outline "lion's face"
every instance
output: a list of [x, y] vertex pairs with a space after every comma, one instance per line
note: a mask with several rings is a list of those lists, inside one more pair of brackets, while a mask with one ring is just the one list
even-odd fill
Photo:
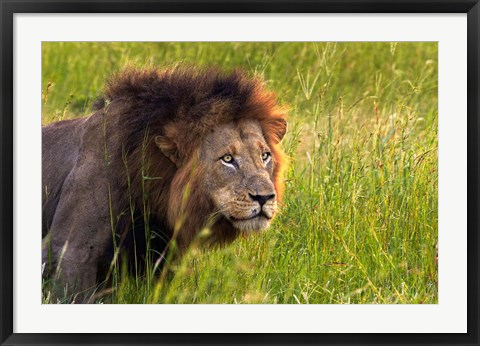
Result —
[[214, 212], [226, 218], [238, 231], [255, 231], [267, 228], [277, 211], [277, 196], [273, 182], [274, 158], [264, 136], [257, 120], [244, 120], [239, 122], [220, 126], [211, 131], [205, 138], [200, 151], [202, 165], [207, 165], [207, 172], [204, 182], [204, 186], [215, 209]]

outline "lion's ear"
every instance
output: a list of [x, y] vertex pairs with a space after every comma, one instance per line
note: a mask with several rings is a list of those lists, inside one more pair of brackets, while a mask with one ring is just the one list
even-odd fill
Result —
[[179, 167], [180, 163], [180, 159], [176, 144], [168, 138], [165, 136], [156, 136], [155, 139], [155, 143], [160, 149], [163, 154], [168, 158], [178, 167]]
[[274, 139], [276, 143], [278, 143], [282, 140], [286, 133], [287, 129], [287, 124], [286, 120], [282, 118], [277, 118], [279, 119], [276, 119], [274, 127]]

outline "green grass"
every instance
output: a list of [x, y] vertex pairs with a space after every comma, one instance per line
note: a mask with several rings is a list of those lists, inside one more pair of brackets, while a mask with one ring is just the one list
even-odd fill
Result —
[[[159, 281], [132, 277], [121, 273], [107, 302], [120, 303], [334, 303], [438, 303], [436, 252], [438, 226], [438, 151], [437, 43], [300, 43], [42, 43], [42, 71], [43, 123], [89, 114], [89, 105], [101, 93], [105, 77], [127, 65], [169, 65], [180, 62], [215, 64], [227, 68], [239, 67], [261, 74], [283, 103], [290, 105], [289, 130], [283, 144], [290, 158], [286, 184], [286, 195], [281, 212], [269, 230], [257, 236], [240, 239], [228, 247], [207, 251], [193, 249]], [[45, 289], [45, 302], [51, 301]]]

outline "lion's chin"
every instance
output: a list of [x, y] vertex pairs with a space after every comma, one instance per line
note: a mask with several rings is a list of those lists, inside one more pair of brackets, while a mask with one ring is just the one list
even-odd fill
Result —
[[242, 232], [250, 232], [261, 231], [269, 227], [271, 220], [262, 215], [255, 216], [256, 217], [248, 219], [231, 219], [230, 221], [234, 227], [238, 230]]

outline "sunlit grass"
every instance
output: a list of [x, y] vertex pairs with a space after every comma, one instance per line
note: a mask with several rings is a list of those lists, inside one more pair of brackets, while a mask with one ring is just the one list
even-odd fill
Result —
[[[42, 69], [43, 124], [89, 114], [91, 102], [101, 93], [105, 78], [127, 64], [146, 65], [169, 65], [180, 62], [216, 64], [228, 69], [238, 67], [261, 74], [283, 103], [290, 105], [289, 130], [283, 144], [290, 162], [286, 178], [286, 192], [281, 213], [269, 230], [257, 236], [240, 239], [228, 247], [210, 250], [193, 249], [178, 263], [171, 264], [167, 275], [139, 278], [128, 274], [124, 268], [115, 268], [116, 281], [110, 294], [98, 301], [121, 303], [438, 303], [436, 255], [438, 210], [437, 135], [437, 43], [75, 43], [42, 43]], [[51, 302], [49, 291], [44, 289], [44, 302]]]

